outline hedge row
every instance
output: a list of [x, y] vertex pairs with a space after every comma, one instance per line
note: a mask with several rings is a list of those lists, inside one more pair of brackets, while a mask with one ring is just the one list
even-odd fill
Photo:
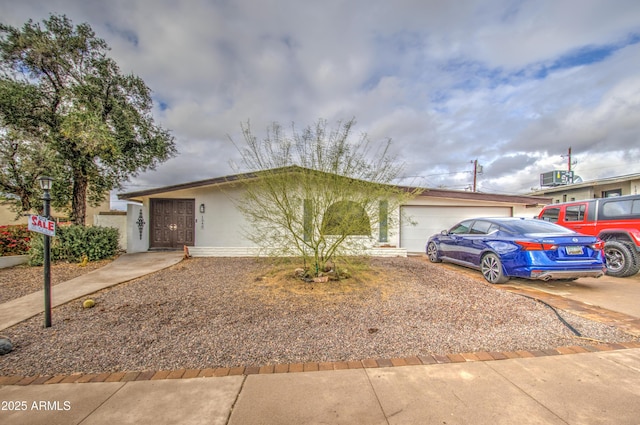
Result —
[[[61, 226], [56, 228], [56, 236], [51, 238], [51, 261], [64, 260], [71, 262], [80, 262], [85, 255], [90, 262], [113, 257], [118, 252], [118, 241], [119, 233], [117, 229], [108, 227], [69, 225], [71, 226]], [[43, 235], [33, 233], [31, 241], [31, 247], [29, 251], [30, 258], [29, 265], [43, 265]]]

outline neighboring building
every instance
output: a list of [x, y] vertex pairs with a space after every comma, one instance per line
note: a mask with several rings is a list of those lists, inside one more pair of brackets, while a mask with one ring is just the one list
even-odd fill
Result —
[[[243, 188], [238, 184], [239, 174], [141, 191], [119, 194], [119, 199], [130, 201], [127, 210], [127, 252], [138, 252], [157, 249], [182, 249], [187, 245], [192, 256], [256, 256], [260, 250], [242, 235], [241, 229], [247, 224], [242, 214], [237, 210], [234, 200], [242, 195]], [[542, 206], [551, 203], [551, 199], [532, 196], [516, 196], [436, 189], [424, 189], [421, 194], [390, 214], [400, 215], [398, 227], [389, 230], [389, 237], [382, 241], [375, 231], [371, 238], [377, 240], [373, 247], [372, 255], [405, 255], [409, 253], [423, 253], [425, 244], [429, 236], [451, 227], [462, 219], [481, 216], [514, 216], [533, 217], [541, 210]]]
[[[6, 225], [27, 224], [27, 216], [30, 214], [26, 214], [16, 219], [16, 213], [11, 210], [11, 205], [5, 201], [0, 204], [0, 225]], [[107, 212], [110, 211], [110, 199], [108, 195], [107, 196], [102, 203], [95, 207], [87, 206], [86, 215], [86, 225], [90, 226], [98, 224], [95, 221], [95, 217], [103, 212]], [[64, 221], [68, 220], [66, 214], [54, 210], [51, 215], [56, 219]]]
[[0, 225], [8, 225], [27, 224], [27, 220], [26, 216], [18, 217], [16, 219], [16, 214], [11, 208], [11, 204], [7, 201], [0, 201]]
[[554, 203], [566, 202], [570, 201], [609, 197], [616, 196], [631, 195], [640, 193], [640, 174], [631, 174], [622, 176], [579, 182], [581, 183], [570, 184], [544, 188], [530, 193], [534, 196], [552, 197]]

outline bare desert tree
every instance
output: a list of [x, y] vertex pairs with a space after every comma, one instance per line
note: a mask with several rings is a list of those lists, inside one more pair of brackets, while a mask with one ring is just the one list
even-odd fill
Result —
[[367, 248], [386, 243], [399, 217], [399, 205], [415, 194], [412, 190], [394, 185], [393, 181], [400, 175], [402, 168], [390, 151], [391, 139], [374, 147], [365, 133], [353, 138], [354, 119], [338, 123], [334, 129], [329, 128], [325, 120], [320, 120], [312, 126], [299, 130], [292, 124], [290, 132], [286, 132], [277, 122], [268, 127], [265, 138], [258, 139], [252, 132], [249, 123], [242, 125], [242, 131], [246, 145], [242, 147], [236, 144], [241, 154], [243, 168], [250, 171], [244, 173], [245, 193], [238, 205], [248, 223], [244, 235], [271, 256], [301, 256], [310, 267], [309, 274], [319, 276], [328, 262], [334, 262], [347, 255], [363, 255]]

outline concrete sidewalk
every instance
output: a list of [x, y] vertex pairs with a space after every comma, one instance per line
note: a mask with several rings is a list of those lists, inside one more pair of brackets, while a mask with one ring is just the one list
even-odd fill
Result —
[[382, 368], [203, 378], [73, 384], [30, 385], [26, 386], [10, 385], [0, 387], [0, 424], [225, 424], [236, 425], [269, 424], [507, 424], [640, 424], [640, 348], [615, 351], [493, 361]]
[[[164, 251], [162, 252], [149, 252], [125, 254], [106, 266], [52, 287], [52, 307], [55, 307], [105, 288], [146, 275], [178, 263], [182, 260], [184, 255], [182, 251]], [[44, 311], [44, 291], [39, 291], [0, 305], [0, 331], [23, 321]]]

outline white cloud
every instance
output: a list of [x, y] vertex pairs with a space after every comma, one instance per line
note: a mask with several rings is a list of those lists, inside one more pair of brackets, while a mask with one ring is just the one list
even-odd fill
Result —
[[[640, 3], [634, 0], [586, 0], [577, 7], [574, 2], [556, 1], [467, 0], [452, 2], [433, 0], [299, 2], [295, 1], [115, 0], [109, 1], [27, 0], [0, 3], [0, 21], [19, 26], [29, 18], [40, 21], [51, 13], [66, 13], [75, 23], [86, 22], [112, 47], [111, 54], [123, 71], [140, 75], [154, 92], [156, 121], [174, 132], [181, 155], [131, 181], [130, 189], [213, 177], [231, 172], [228, 161], [238, 155], [227, 136], [241, 143], [240, 123], [249, 120], [258, 137], [271, 121], [304, 127], [323, 117], [331, 122], [356, 117], [358, 131], [366, 132], [374, 142], [392, 138], [400, 160], [406, 163], [406, 173], [432, 185], [448, 184], [461, 188], [471, 182], [469, 162], [477, 158], [486, 168], [479, 181], [481, 190], [515, 194], [537, 185], [539, 173], [566, 166], [561, 157], [571, 145], [584, 178], [640, 171], [638, 156], [640, 73], [640, 43], [623, 45], [640, 37]], [[556, 65], [571, 55], [595, 47], [617, 46], [596, 60]]]

